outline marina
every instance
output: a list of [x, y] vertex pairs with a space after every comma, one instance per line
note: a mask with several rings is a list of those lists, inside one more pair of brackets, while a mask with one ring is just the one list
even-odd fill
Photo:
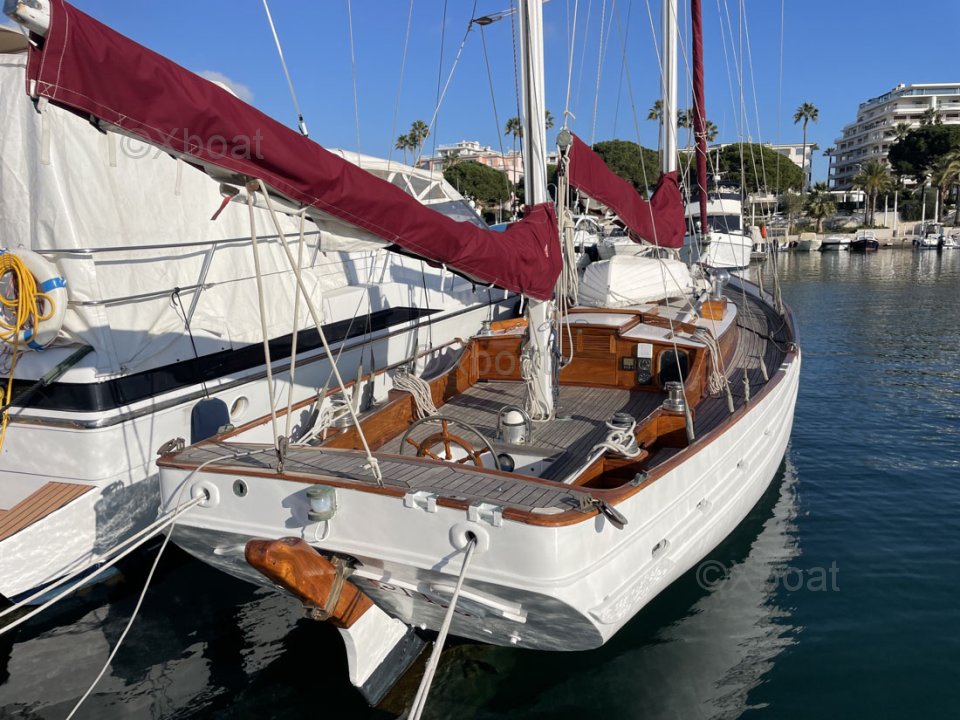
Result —
[[[960, 384], [954, 360], [960, 341], [956, 324], [942, 313], [960, 281], [960, 256], [893, 249], [870, 255], [799, 253], [786, 258], [782, 283], [804, 328], [805, 363], [790, 449], [771, 487], [736, 532], [706, 558], [707, 580], [688, 572], [624, 628], [613, 643], [585, 654], [536, 652], [465, 643], [450, 644], [439, 669], [431, 716], [501, 717], [574, 716], [588, 712], [625, 716], [734, 716], [746, 712], [760, 717], [799, 718], [815, 715], [942, 715], [957, 699], [950, 666], [958, 645], [942, 631], [952, 622], [960, 538], [948, 515], [958, 493], [954, 469], [960, 460], [955, 400]], [[304, 618], [296, 601], [234, 579], [170, 548], [165, 554], [132, 636], [88, 706], [90, 716], [113, 718], [269, 716], [294, 719], [312, 713], [321, 694], [330, 711], [353, 717], [388, 718], [389, 713], [369, 709], [348, 681], [337, 630]], [[141, 572], [120, 583], [94, 588], [2, 642], [0, 715], [63, 717], [89, 683], [76, 667], [99, 668], [128, 620], [143, 580]], [[859, 302], [868, 296], [883, 322], [866, 322]], [[604, 691], [610, 675], [634, 688], [629, 694]], [[303, 658], [330, 658], [320, 676]], [[866, 399], [864, 405], [848, 402], [852, 392]], [[889, 442], [894, 427], [901, 442]]]
[[[377, 120], [362, 120], [355, 41], [367, 47], [386, 27], [356, 33], [351, 0], [341, 10], [351, 83], [329, 71], [328, 87], [352, 86], [355, 137], [338, 150], [334, 125], [311, 137], [306, 121], [345, 103], [304, 112], [283, 48], [288, 39], [265, 0], [262, 9], [294, 112], [285, 122], [264, 112], [237, 74], [179, 64], [177, 42], [150, 50], [140, 21], [91, 15], [65, 0], [5, 0], [0, 42], [0, 221], [7, 239], [0, 250], [0, 715], [16, 717], [301, 717], [318, 697], [326, 710], [357, 717], [540, 716], [740, 717], [848, 713], [851, 698], [834, 694], [849, 647], [869, 649], [880, 625], [876, 565], [885, 588], [908, 583], [917, 566], [890, 558], [907, 545], [928, 562], [932, 540], [874, 542], [910, 458], [950, 487], [951, 452], [928, 449], [955, 428], [956, 372], [938, 372], [958, 336], [936, 307], [951, 306], [960, 267], [960, 106], [950, 83], [905, 85], [863, 102], [825, 156], [827, 181], [813, 181], [821, 108], [805, 96], [790, 117], [802, 143], [751, 139], [762, 119], [744, 1], [736, 4], [738, 35], [727, 9], [663, 0], [649, 26], [652, 52], [629, 53], [620, 9], [520, 0], [505, 8], [452, 12], [467, 28], [456, 51], [446, 48], [449, 7], [443, 6], [435, 98], [419, 69], [411, 71], [421, 114], [379, 157], [361, 152], [361, 125], [375, 121], [382, 141], [388, 104], [381, 84]], [[472, 140], [437, 145], [450, 116], [472, 129], [469, 109], [482, 100], [513, 149]], [[643, 146], [630, 64], [657, 70], [640, 82], [657, 96], [645, 119], [657, 129], [654, 147]], [[591, 121], [584, 123], [574, 57], [597, 43]], [[404, 77], [416, 14], [410, 0], [389, 137], [405, 126]], [[706, 39], [719, 37], [736, 121], [715, 102], [722, 56]], [[877, 450], [875, 424], [893, 419], [909, 442]], [[485, 79], [490, 98], [464, 92], [463, 72]], [[616, 138], [619, 113], [631, 113], [637, 142]], [[949, 705], [948, 690], [920, 700], [925, 715]], [[887, 709], [909, 702], [900, 682], [887, 687]], [[597, 123], [612, 111], [614, 140], [596, 140]], [[780, 73], [783, 82], [786, 6], [780, 7]], [[924, 616], [892, 644], [925, 634]], [[616, 103], [601, 78], [620, 72]], [[927, 416], [904, 432], [899, 423], [926, 407]], [[927, 515], [915, 509], [904, 527], [923, 528]], [[606, 54], [616, 20], [621, 56]], [[905, 388], [910, 397], [893, 408], [879, 405]], [[509, 87], [516, 116], [499, 117]], [[939, 594], [915, 579], [927, 604]], [[365, 7], [361, 27], [379, 22]], [[869, 145], [877, 127], [888, 144]]]

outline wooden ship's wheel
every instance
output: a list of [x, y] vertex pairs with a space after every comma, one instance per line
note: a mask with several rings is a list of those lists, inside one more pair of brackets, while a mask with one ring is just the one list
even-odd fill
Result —
[[[484, 467], [483, 456], [489, 453], [495, 469], [500, 470], [500, 464], [495, 450], [487, 438], [476, 428], [464, 422], [440, 415], [424, 417], [413, 423], [404, 434], [401, 440], [401, 454], [406, 454], [409, 448], [414, 448], [417, 457], [427, 457], [442, 462], [461, 464], [473, 463], [477, 467]], [[421, 438], [416, 437], [418, 429], [432, 429], [433, 431]], [[469, 440], [465, 435], [472, 436]], [[451, 431], [452, 426], [456, 432]]]

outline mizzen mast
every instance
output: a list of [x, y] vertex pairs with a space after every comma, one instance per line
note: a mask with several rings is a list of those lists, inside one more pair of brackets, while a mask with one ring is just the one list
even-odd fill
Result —
[[696, 144], [696, 160], [701, 232], [706, 232], [707, 224], [707, 148], [704, 79], [702, 12], [702, 0], [691, 0], [692, 59], [693, 103], [693, 125]]

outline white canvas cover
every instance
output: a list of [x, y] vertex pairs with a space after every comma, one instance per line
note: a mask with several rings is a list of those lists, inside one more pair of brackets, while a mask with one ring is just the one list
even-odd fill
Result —
[[[33, 249], [55, 263], [67, 281], [70, 301], [61, 341], [87, 343], [95, 349], [99, 375], [135, 372], [193, 356], [181, 309], [189, 311], [206, 262], [210, 265], [190, 324], [200, 355], [262, 340], [248, 210], [244, 203], [231, 202], [214, 222], [211, 217], [223, 201], [218, 181], [152, 147], [113, 133], [103, 133], [79, 116], [48, 105], [39, 112], [25, 92], [25, 53], [0, 54], [0, 247]], [[324, 292], [356, 283], [377, 282], [383, 270], [382, 241], [372, 242], [355, 228], [321, 219], [321, 224], [308, 221], [302, 265], [305, 283], [317, 299]], [[276, 233], [267, 211], [255, 209], [270, 338], [292, 333], [295, 281], [279, 241], [263, 239]], [[430, 194], [433, 202], [463, 200], [441, 177]], [[298, 252], [299, 219], [280, 215], [294, 255]], [[301, 299], [300, 328], [313, 325]], [[394, 162], [390, 170], [401, 174], [405, 167]], [[179, 302], [172, 297], [173, 288], [182, 288]], [[174, 247], [187, 243], [202, 243], [191, 247]], [[213, 248], [212, 241], [229, 241]]]
[[615, 255], [609, 259], [593, 263], [586, 267], [579, 289], [579, 301], [581, 305], [592, 307], [624, 307], [688, 295], [696, 289], [696, 283], [685, 263], [674, 259], [625, 255]]

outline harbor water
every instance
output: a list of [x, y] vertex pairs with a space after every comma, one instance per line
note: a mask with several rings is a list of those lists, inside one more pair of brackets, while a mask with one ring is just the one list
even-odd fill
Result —
[[[960, 699], [956, 663], [960, 655], [960, 372], [960, 250], [942, 252], [887, 249], [867, 256], [838, 252], [781, 255], [782, 294], [798, 316], [805, 362], [792, 439], [779, 475], [746, 520], [707, 560], [664, 592], [604, 648], [581, 653], [543, 653], [457, 642], [448, 643], [425, 714], [437, 718], [669, 718], [956, 717]], [[369, 709], [348, 682], [343, 647], [334, 628], [305, 619], [295, 602], [220, 574], [168, 546], [141, 609], [105, 676], [75, 716], [79, 718], [387, 718], [393, 712]], [[65, 718], [118, 643], [147, 575], [144, 567], [73, 598], [0, 640], [0, 718]]]

